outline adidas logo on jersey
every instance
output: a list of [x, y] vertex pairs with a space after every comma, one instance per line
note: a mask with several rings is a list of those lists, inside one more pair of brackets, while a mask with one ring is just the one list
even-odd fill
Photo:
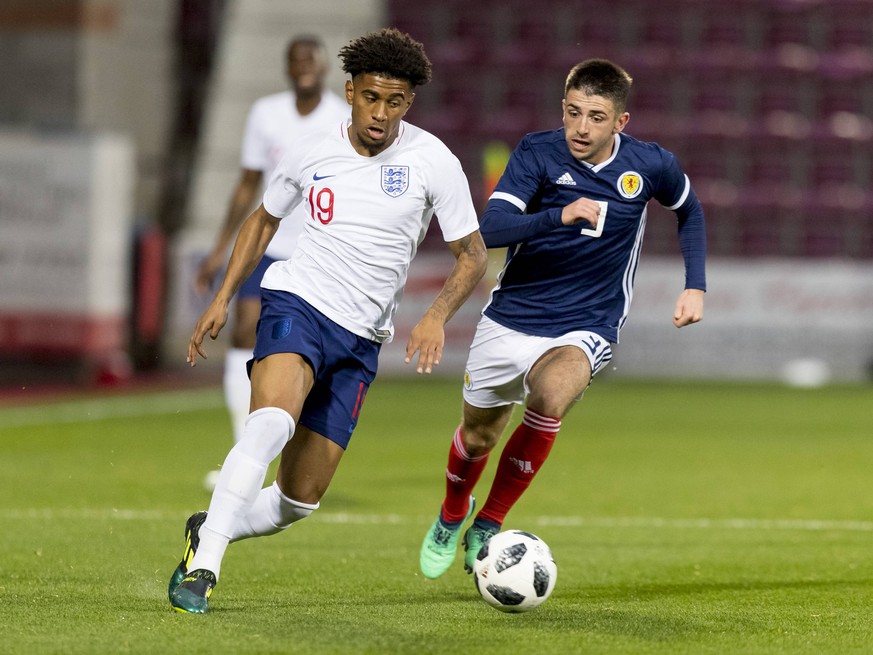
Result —
[[566, 172], [558, 178], [555, 182], [556, 184], [567, 185], [576, 185], [575, 181], [569, 173], [570, 172]]

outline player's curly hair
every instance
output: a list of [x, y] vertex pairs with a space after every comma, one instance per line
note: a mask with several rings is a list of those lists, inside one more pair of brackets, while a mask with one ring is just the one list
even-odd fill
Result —
[[589, 95], [601, 96], [612, 101], [617, 111], [622, 114], [625, 110], [633, 79], [623, 68], [612, 62], [604, 59], [590, 59], [582, 62], [573, 67], [566, 78], [564, 93], [565, 97], [570, 90], [580, 90]]
[[354, 40], [340, 50], [338, 55], [343, 63], [342, 70], [353, 77], [368, 73], [406, 81], [413, 87], [427, 84], [431, 79], [431, 63], [426, 55], [422, 44], [408, 35], [394, 28], [386, 28], [379, 31], [369, 33]]

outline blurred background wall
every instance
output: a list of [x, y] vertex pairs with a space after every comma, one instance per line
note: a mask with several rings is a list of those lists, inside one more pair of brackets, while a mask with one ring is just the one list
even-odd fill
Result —
[[[239, 149], [246, 112], [254, 98], [286, 88], [281, 61], [287, 39], [298, 32], [319, 32], [333, 52], [364, 31], [392, 24], [423, 42], [434, 66], [434, 82], [420, 90], [407, 119], [439, 135], [462, 160], [478, 205], [482, 207], [509, 151], [526, 131], [559, 127], [563, 80], [570, 66], [587, 57], [608, 57], [623, 65], [635, 79], [628, 134], [659, 143], [678, 155], [707, 211], [710, 283], [704, 324], [679, 331], [670, 326], [671, 307], [683, 284], [673, 214], [651, 205], [633, 308], [614, 361], [616, 375], [747, 379], [869, 381], [873, 349], [873, 5], [867, 0], [570, 1], [552, 0], [325, 0], [315, 3], [287, 0], [5, 0], [0, 7], [0, 61], [5, 72], [0, 107], [0, 382], [15, 384], [30, 375], [69, 375], [90, 384], [183, 365], [184, 344], [205, 301], [191, 292], [191, 276], [221, 223], [239, 166]], [[432, 298], [450, 263], [433, 228], [416, 263], [398, 319], [398, 340], [383, 351], [383, 371], [400, 372], [403, 341], [419, 310]], [[445, 373], [457, 374], [492, 277], [450, 325]], [[341, 92], [343, 78], [336, 60], [329, 86]], [[206, 368], [220, 366], [221, 337]]]

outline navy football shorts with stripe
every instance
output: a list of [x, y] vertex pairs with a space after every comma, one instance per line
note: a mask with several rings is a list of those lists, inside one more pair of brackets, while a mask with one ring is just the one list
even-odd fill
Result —
[[356, 426], [367, 391], [376, 374], [380, 344], [354, 334], [330, 320], [296, 295], [287, 292], [261, 289], [261, 316], [258, 323], [256, 343], [253, 358], [249, 363], [249, 372], [253, 362], [278, 353], [295, 353], [301, 355], [312, 367], [315, 374], [315, 383], [303, 405], [299, 423], [333, 441], [345, 449]]

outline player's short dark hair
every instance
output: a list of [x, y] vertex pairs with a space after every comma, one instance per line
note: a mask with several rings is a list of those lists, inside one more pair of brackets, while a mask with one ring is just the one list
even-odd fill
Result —
[[362, 74], [375, 74], [394, 79], [407, 81], [413, 88], [428, 83], [431, 79], [431, 63], [426, 55], [422, 44], [408, 35], [394, 28], [386, 28], [379, 31], [369, 33], [354, 40], [340, 50], [339, 55], [343, 63], [342, 70], [353, 77]]
[[590, 59], [582, 62], [573, 67], [566, 78], [564, 98], [570, 90], [579, 90], [588, 95], [597, 95], [611, 100], [619, 113], [624, 112], [626, 107], [633, 79], [623, 68], [612, 62], [604, 59]]

